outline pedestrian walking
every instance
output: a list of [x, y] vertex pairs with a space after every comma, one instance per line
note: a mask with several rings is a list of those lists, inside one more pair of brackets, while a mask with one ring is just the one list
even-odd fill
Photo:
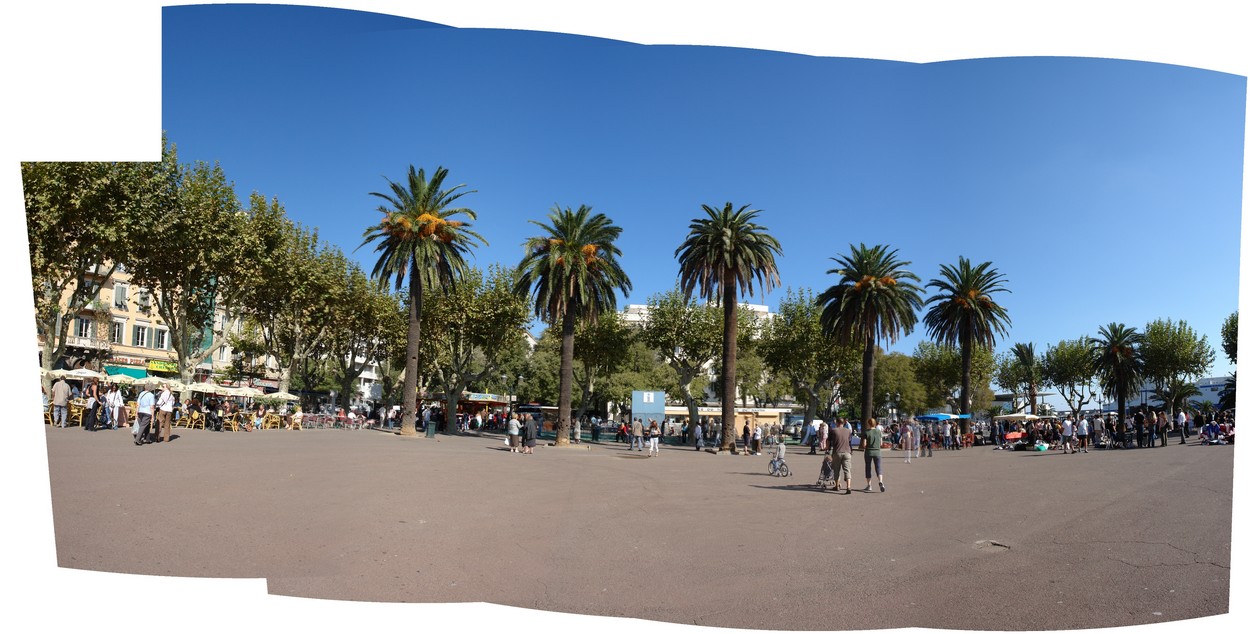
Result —
[[1088, 441], [1090, 430], [1090, 424], [1086, 417], [1082, 416], [1076, 427], [1076, 434], [1078, 441], [1077, 450], [1083, 453], [1088, 453]]
[[529, 454], [533, 454], [533, 449], [536, 445], [538, 434], [537, 424], [533, 416], [526, 415], [523, 431], [524, 437], [524, 449], [521, 453]]
[[1145, 417], [1145, 429], [1143, 433], [1146, 441], [1146, 446], [1151, 448], [1155, 447], [1156, 435], [1158, 420], [1155, 410], [1147, 410]]
[[646, 431], [647, 435], [648, 449], [648, 456], [658, 456], [659, 448], [659, 443], [662, 432], [655, 419], [649, 419], [649, 425]]
[[155, 395], [151, 392], [152, 384], [149, 382], [144, 384], [143, 390], [140, 394], [137, 401], [138, 419], [133, 432], [135, 445], [141, 445], [145, 443], [148, 430], [152, 422], [155, 406]]
[[762, 438], [763, 432], [762, 427], [758, 422], [752, 431], [752, 446], [754, 455], [760, 455], [761, 453]]
[[694, 442], [694, 447], [696, 451], [702, 450], [704, 447], [704, 425], [700, 423], [693, 426]]
[[900, 429], [900, 443], [905, 453], [905, 463], [911, 463], [912, 453], [915, 442], [912, 425], [910, 421], [904, 421]]
[[861, 443], [865, 456], [865, 475], [866, 485], [863, 491], [871, 491], [871, 480], [874, 467], [876, 472], [880, 492], [886, 492], [881, 471], [881, 461], [882, 433], [875, 418], [868, 418], [866, 428], [861, 437]]
[[1178, 408], [1176, 414], [1175, 426], [1177, 427], [1181, 437], [1180, 444], [1186, 444], [1186, 440], [1189, 436], [1189, 430], [1186, 421], [1186, 417], [1182, 408]]
[[1074, 431], [1074, 428], [1071, 416], [1067, 416], [1062, 422], [1061, 443], [1064, 454], [1068, 454], [1071, 449], [1071, 453], [1076, 454], [1072, 445], [1072, 439]]
[[70, 387], [63, 377], [58, 377], [52, 386], [51, 391], [52, 396], [51, 400], [53, 412], [53, 424], [65, 429], [67, 417], [67, 409], [71, 394]]
[[507, 424], [507, 433], [510, 452], [517, 453], [520, 448], [520, 441], [521, 425], [513, 412]]
[[1157, 434], [1159, 441], [1159, 447], [1165, 447], [1168, 443], [1168, 433], [1170, 424], [1170, 420], [1165, 410], [1159, 410], [1156, 415]]
[[843, 481], [843, 486], [846, 495], [851, 493], [851, 456], [853, 449], [851, 442], [851, 431], [845, 419], [836, 420], [836, 428], [832, 430], [830, 437], [831, 453], [833, 460], [832, 478], [833, 478], [835, 491], [839, 489], [837, 482], [840, 477]]
[[110, 384], [105, 396], [105, 404], [109, 414], [111, 428], [116, 430], [122, 417], [122, 411], [124, 404], [122, 394], [116, 385]]
[[162, 382], [160, 387], [161, 391], [156, 400], [156, 410], [157, 434], [156, 442], [161, 442], [168, 441], [171, 431], [171, 426], [174, 404], [174, 397], [167, 383]]

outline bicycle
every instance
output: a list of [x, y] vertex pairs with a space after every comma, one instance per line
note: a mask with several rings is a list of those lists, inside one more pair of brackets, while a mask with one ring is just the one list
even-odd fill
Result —
[[780, 477], [787, 477], [791, 475], [791, 472], [788, 466], [785, 462], [783, 456], [779, 456], [777, 451], [772, 452], [773, 458], [770, 460], [768, 468], [769, 475]]

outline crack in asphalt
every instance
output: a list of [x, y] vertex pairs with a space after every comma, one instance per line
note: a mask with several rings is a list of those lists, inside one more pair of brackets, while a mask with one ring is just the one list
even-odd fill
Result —
[[1180, 567], [1196, 565], [1208, 565], [1229, 570], [1229, 567], [1215, 562], [1203, 561], [1197, 561], [1177, 563], [1138, 564], [1133, 563], [1119, 558], [1108, 556], [1107, 559], [1128, 565], [1137, 569], [1142, 569], [1162, 567]]

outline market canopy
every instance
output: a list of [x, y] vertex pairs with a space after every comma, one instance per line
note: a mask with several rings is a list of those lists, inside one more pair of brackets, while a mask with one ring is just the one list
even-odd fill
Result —
[[119, 373], [117, 374], [108, 374], [107, 380], [113, 383], [121, 385], [130, 385], [135, 383], [137, 379], [132, 374]]
[[1014, 413], [994, 417], [994, 420], [1023, 421], [1037, 420], [1041, 417], [1035, 415], [1023, 413]]
[[265, 398], [287, 401], [295, 401], [300, 400], [300, 397], [288, 392], [281, 391], [264, 395]]
[[971, 414], [965, 414], [932, 413], [934, 414], [927, 414], [915, 417], [915, 420], [925, 422], [938, 422], [947, 420], [964, 419], [971, 419]]

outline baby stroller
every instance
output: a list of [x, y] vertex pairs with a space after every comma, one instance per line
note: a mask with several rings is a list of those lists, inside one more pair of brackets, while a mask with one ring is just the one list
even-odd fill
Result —
[[834, 472], [832, 456], [826, 455], [822, 462], [820, 471], [816, 485], [825, 491], [832, 486], [837, 487], [837, 481]]

